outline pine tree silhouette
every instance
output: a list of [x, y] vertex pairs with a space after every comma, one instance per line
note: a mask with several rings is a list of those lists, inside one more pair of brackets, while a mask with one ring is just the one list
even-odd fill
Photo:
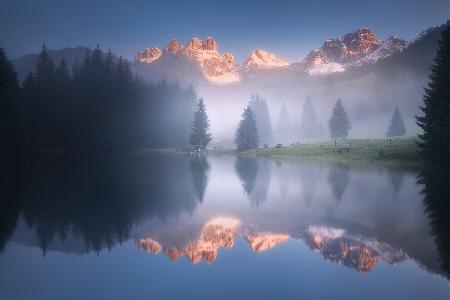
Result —
[[418, 136], [423, 140], [419, 143], [422, 155], [425, 159], [449, 163], [450, 161], [450, 71], [450, 27], [447, 27], [442, 33], [434, 63], [430, 68], [431, 72], [429, 77], [430, 81], [425, 89], [425, 93], [423, 97], [424, 105], [421, 109], [424, 116], [416, 116], [417, 124], [424, 132]]
[[351, 124], [341, 100], [339, 98], [333, 109], [331, 117], [329, 121], [329, 129], [331, 138], [335, 140], [339, 138], [343, 139], [348, 137], [349, 130], [351, 129]]
[[194, 118], [192, 122], [191, 129], [190, 142], [193, 147], [195, 151], [205, 151], [209, 142], [211, 141], [212, 137], [210, 130], [210, 123], [208, 118], [204, 101], [201, 97], [198, 103], [198, 107], [194, 114]]
[[237, 147], [238, 152], [244, 151], [257, 148], [259, 144], [259, 139], [258, 132], [255, 115], [249, 106], [244, 109], [243, 115], [242, 113], [242, 118], [236, 131], [234, 141]]
[[395, 109], [388, 128], [386, 133], [386, 137], [404, 136], [406, 132], [403, 119], [399, 110], [397, 106]]
[[250, 106], [255, 115], [260, 141], [263, 144], [270, 144], [272, 140], [272, 126], [269, 112], [266, 99], [257, 94], [251, 95], [251, 100], [249, 103]]

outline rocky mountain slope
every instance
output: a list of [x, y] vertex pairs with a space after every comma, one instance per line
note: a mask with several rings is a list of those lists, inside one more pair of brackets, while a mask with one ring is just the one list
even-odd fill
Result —
[[240, 67], [236, 63], [233, 54], [229, 53], [220, 53], [219, 49], [215, 40], [211, 36], [204, 40], [194, 37], [189, 40], [184, 47], [175, 38], [169, 42], [162, 50], [156, 47], [145, 49], [137, 53], [136, 61], [142, 64], [153, 65], [160, 67], [175, 57], [197, 66], [204, 78], [213, 83], [222, 84], [237, 82], [247, 75], [262, 69], [266, 70], [286, 67], [290, 64], [286, 60], [262, 49], [257, 49], [252, 52]]
[[336, 38], [327, 40], [321, 47], [310, 52], [302, 62], [305, 66], [307, 71], [310, 75], [321, 75], [336, 72], [344, 72], [348, 66], [361, 65], [368, 63], [373, 63], [381, 59], [403, 50], [409, 43], [395, 36], [393, 36], [384, 41], [380, 41], [377, 37], [374, 31], [368, 28], [361, 28], [356, 31]]
[[[326, 40], [321, 47], [312, 51], [300, 62], [290, 63], [285, 59], [263, 49], [254, 49], [240, 66], [231, 53], [220, 53], [217, 44], [213, 38], [209, 37], [204, 41], [197, 38], [191, 38], [184, 47], [176, 40], [170, 41], [162, 50], [158, 48], [148, 48], [139, 52], [136, 57], [136, 62], [140, 64], [153, 65], [159, 65], [159, 69], [169, 57], [176, 57], [181, 61], [185, 61], [196, 67], [203, 78], [212, 83], [220, 84], [235, 83], [251, 77], [262, 72], [280, 70], [288, 70], [292, 72], [299, 72], [314, 76], [343, 72], [347, 70], [375, 63], [393, 55], [401, 53], [411, 45], [433, 33], [437, 28], [430, 29], [423, 33], [415, 40], [408, 42], [396, 36], [392, 36], [383, 41], [378, 38], [373, 30], [363, 27], [355, 31], [336, 38]], [[163, 68], [171, 68], [166, 64]]]
[[[282, 70], [294, 75], [309, 76], [315, 77], [332, 74], [351, 73], [356, 70], [388, 68], [398, 65], [416, 67], [423, 71], [432, 62], [435, 52], [440, 33], [447, 24], [436, 27], [430, 28], [420, 33], [416, 39], [408, 42], [395, 36], [390, 37], [381, 42], [373, 30], [366, 28], [361, 28], [355, 31], [333, 39], [326, 40], [321, 47], [310, 52], [302, 61], [289, 63], [286, 59], [262, 49], [253, 50], [241, 65], [237, 64], [232, 53], [221, 53], [215, 40], [209, 37], [204, 40], [197, 38], [190, 39], [184, 46], [178, 41], [174, 39], [162, 48], [154, 47], [145, 49], [137, 53], [132, 67], [138, 74], [152, 81], [158, 81], [165, 79], [172, 81], [187, 81], [204, 80], [216, 84], [225, 84], [236, 83], [253, 78], [261, 73], [268, 74]], [[49, 51], [50, 56], [58, 63], [64, 57], [70, 68], [75, 61], [82, 61], [85, 54], [91, 49], [84, 47], [58, 49]], [[11, 60], [21, 81], [29, 71], [33, 69], [37, 59], [37, 54], [30, 54]], [[389, 64], [384, 63], [389, 59]]]

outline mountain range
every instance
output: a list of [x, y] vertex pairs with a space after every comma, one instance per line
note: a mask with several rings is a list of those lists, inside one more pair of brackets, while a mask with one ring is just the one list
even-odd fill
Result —
[[235, 83], [249, 78], [261, 72], [284, 70], [296, 72], [304, 72], [312, 76], [326, 75], [339, 72], [343, 72], [349, 69], [377, 63], [379, 61], [396, 54], [400, 54], [406, 49], [438, 28], [432, 28], [420, 34], [418, 38], [408, 42], [396, 36], [392, 36], [383, 41], [379, 40], [374, 31], [368, 28], [360, 28], [355, 31], [336, 38], [326, 40], [320, 48], [311, 51], [302, 61], [290, 63], [282, 57], [263, 49], [256, 49], [251, 52], [241, 65], [237, 64], [232, 53], [221, 53], [215, 40], [211, 36], [203, 40], [196, 37], [189, 40], [184, 46], [174, 38], [162, 50], [158, 47], [148, 48], [138, 52], [135, 59], [136, 64], [145, 65], [154, 70], [161, 69], [173, 69], [177, 67], [169, 64], [170, 60], [177, 60], [179, 66], [180, 62], [191, 65], [196, 68], [203, 78], [212, 83], [219, 84]]
[[[221, 53], [217, 43], [211, 36], [203, 40], [196, 37], [192, 38], [184, 45], [174, 38], [162, 48], [154, 47], [147, 48], [138, 52], [132, 65], [135, 71], [146, 79], [157, 81], [164, 79], [172, 81], [201, 80], [215, 84], [225, 84], [236, 83], [250, 79], [261, 74], [282, 71], [297, 74], [304, 74], [316, 77], [339, 73], [345, 73], [350, 70], [363, 69], [384, 61], [388, 58], [395, 57], [399, 60], [408, 52], [414, 52], [414, 57], [418, 57], [421, 62], [425, 56], [428, 60], [426, 65], [431, 63], [430, 59], [434, 56], [440, 32], [447, 24], [437, 27], [432, 27], [420, 33], [416, 39], [408, 41], [392, 36], [382, 42], [372, 29], [366, 28], [360, 28], [353, 32], [334, 38], [326, 40], [321, 47], [313, 50], [300, 62], [289, 62], [281, 56], [259, 48], [252, 51], [241, 64], [236, 63], [233, 53]], [[70, 67], [76, 61], [82, 61], [83, 56], [91, 49], [84, 47], [49, 50], [50, 57], [57, 61], [64, 58]], [[37, 59], [37, 54], [30, 54], [12, 60], [20, 79], [24, 78], [28, 71], [32, 70]], [[423, 40], [428, 43], [429, 47], [417, 47]], [[414, 64], [414, 60], [409, 63]]]

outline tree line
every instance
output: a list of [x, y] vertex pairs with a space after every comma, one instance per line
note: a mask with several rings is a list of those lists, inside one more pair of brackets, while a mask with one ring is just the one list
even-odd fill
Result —
[[[251, 96], [251, 99], [247, 107], [245, 107], [241, 119], [235, 132], [234, 141], [238, 152], [254, 149], [258, 148], [261, 144], [266, 147], [272, 142], [273, 134], [269, 111], [266, 100], [257, 94]], [[204, 100], [200, 99], [197, 110], [194, 114], [194, 120], [191, 127], [191, 137], [190, 141], [194, 151], [205, 151], [209, 142], [213, 139], [210, 130], [210, 125], [205, 107]], [[338, 99], [332, 111], [331, 116], [328, 122], [328, 128], [330, 133], [330, 137], [336, 144], [336, 140], [347, 138], [352, 127], [352, 125], [341, 99]], [[316, 132], [318, 123], [310, 97], [308, 96], [305, 101], [302, 122], [302, 135], [311, 137]], [[402, 116], [397, 106], [393, 114], [385, 135], [390, 138], [405, 135], [406, 131]], [[287, 109], [284, 104], [281, 109], [281, 120], [287, 119]], [[288, 131], [289, 127], [287, 123], [279, 122], [278, 129], [282, 128], [282, 131]]]
[[133, 74], [127, 61], [121, 58], [115, 58], [110, 51], [104, 52], [98, 47], [91, 52], [87, 51], [83, 61], [76, 63], [70, 71], [63, 59], [56, 64], [49, 56], [48, 51], [44, 44], [39, 55], [34, 71], [29, 72], [22, 84], [18, 82], [16, 74], [4, 51], [0, 48], [0, 105], [1, 119], [0, 132], [2, 144], [19, 145], [37, 149], [93, 150], [98, 148], [137, 147], [178, 147], [188, 143], [189, 135], [189, 125], [191, 121], [196, 97], [194, 90], [165, 82], [154, 84], [144, 82]]

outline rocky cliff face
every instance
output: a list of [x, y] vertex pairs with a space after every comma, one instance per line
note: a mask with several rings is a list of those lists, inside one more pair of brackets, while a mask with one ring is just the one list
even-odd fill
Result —
[[151, 63], [155, 61], [161, 57], [162, 53], [161, 49], [160, 49], [156, 47], [154, 48], [147, 48], [137, 54], [136, 59], [143, 63]]
[[[263, 49], [257, 49], [251, 52], [241, 66], [236, 63], [232, 53], [220, 53], [217, 43], [211, 36], [203, 40], [196, 37], [189, 40], [185, 46], [173, 38], [162, 50], [158, 48], [147, 48], [137, 54], [136, 61], [143, 64], [159, 65], [160, 69], [168, 69], [173, 68], [174, 73], [182, 71], [179, 63], [186, 60], [188, 68], [194, 67], [198, 69], [202, 77], [210, 82], [218, 84], [224, 84], [238, 82], [244, 78], [252, 76], [262, 71], [282, 69], [289, 67], [291, 71], [301, 70], [313, 75], [323, 75], [336, 72], [343, 72], [349, 68], [375, 62], [381, 59], [401, 51], [408, 46], [407, 42], [395, 36], [391, 37], [384, 41], [380, 41], [373, 30], [366, 28], [360, 28], [354, 32], [332, 39], [326, 40], [321, 47], [310, 52], [301, 63], [289, 64], [287, 60]], [[169, 58], [177, 58], [177, 64], [163, 64], [162, 62], [169, 60]]]
[[348, 66], [357, 65], [361, 65], [365, 63], [371, 63], [400, 51], [407, 46], [407, 42], [396, 37], [391, 37], [385, 41], [381, 42], [370, 28], [361, 28], [356, 31], [334, 39], [327, 40], [321, 47], [310, 52], [305, 58], [303, 62], [308, 72], [312, 75], [319, 75], [345, 71]]
[[258, 72], [260, 70], [274, 69], [289, 66], [288, 61], [262, 49], [257, 49], [252, 52], [245, 61], [242, 66], [238, 66], [235, 61], [233, 54], [229, 53], [220, 53], [217, 43], [212, 37], [202, 40], [196, 37], [190, 39], [184, 47], [175, 39], [169, 42], [162, 51], [158, 48], [147, 48], [137, 54], [136, 61], [145, 64], [158, 64], [170, 57], [175, 57], [196, 64], [201, 72], [204, 78], [213, 83], [222, 84], [237, 82], [250, 73]]
[[205, 78], [210, 81], [216, 83], [230, 83], [238, 81], [240, 78], [238, 73], [237, 66], [231, 53], [220, 53], [217, 44], [213, 38], [208, 37], [205, 41], [195, 37], [189, 40], [184, 47], [177, 40], [173, 39], [166, 45], [162, 51], [158, 48], [148, 48], [138, 53], [136, 60], [141, 63], [148, 64], [156, 64], [168, 57], [175, 56], [181, 59], [185, 59], [191, 63], [195, 63], [199, 68]]

